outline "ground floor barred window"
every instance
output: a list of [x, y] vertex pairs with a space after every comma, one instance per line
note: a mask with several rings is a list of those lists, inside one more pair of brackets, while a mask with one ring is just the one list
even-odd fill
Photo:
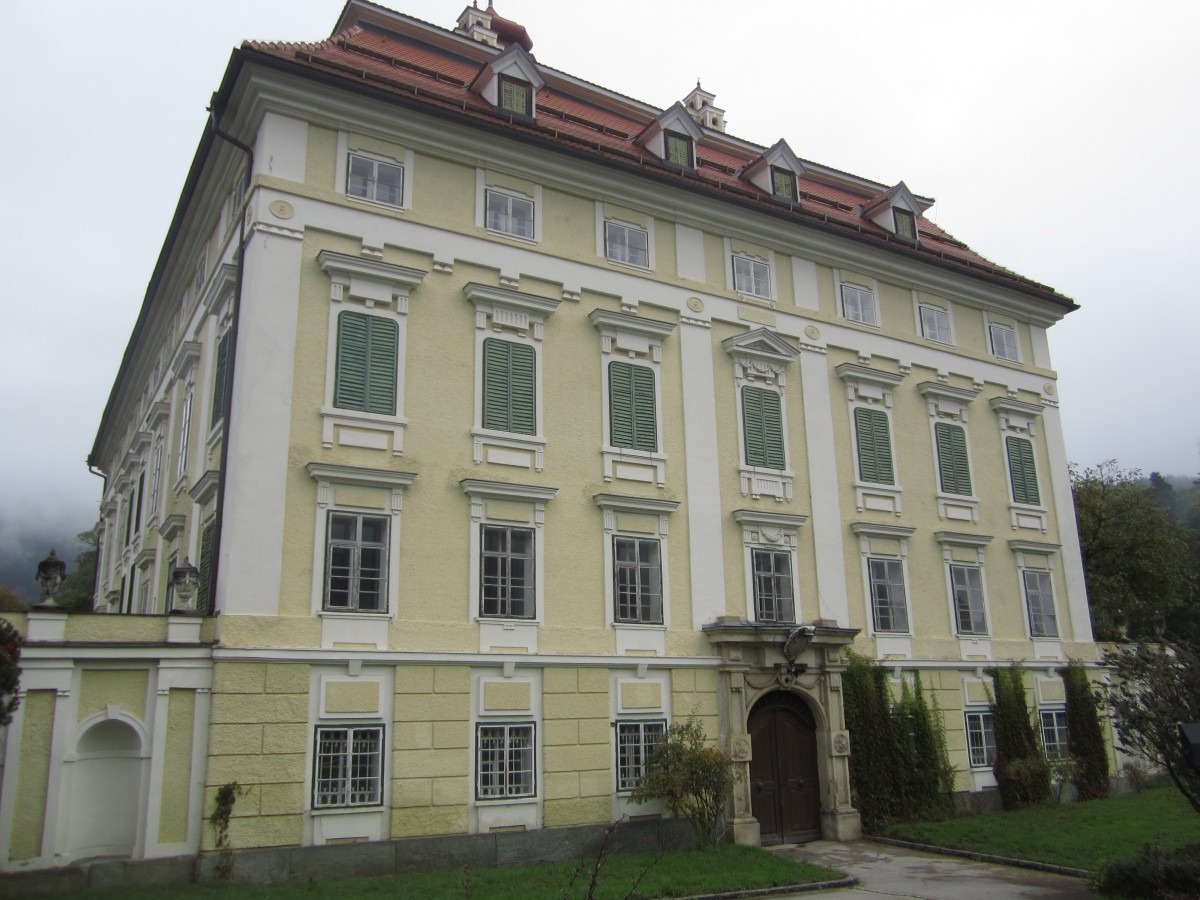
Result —
[[383, 726], [350, 727], [340, 726], [321, 726], [316, 729], [316, 744], [313, 807], [319, 808], [381, 805], [382, 800], [382, 762]]

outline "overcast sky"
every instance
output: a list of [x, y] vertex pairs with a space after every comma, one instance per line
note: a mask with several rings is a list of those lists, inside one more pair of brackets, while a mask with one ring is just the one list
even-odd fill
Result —
[[[1112, 457], [1129, 467], [1188, 475], [1200, 474], [1200, 303], [1195, 278], [1200, 156], [1200, 3], [1049, 0], [1006, 2], [855, 0], [822, 3], [500, 0], [496, 11], [527, 26], [538, 61], [661, 107], [683, 98], [699, 78], [726, 111], [730, 133], [768, 146], [783, 136], [800, 157], [938, 199], [929, 216], [983, 255], [1074, 298], [1082, 307], [1050, 331], [1070, 459], [1087, 466]], [[0, 57], [0, 108], [7, 138], [0, 143], [0, 235], [7, 264], [0, 328], [0, 546], [34, 522], [80, 531], [95, 520], [101, 484], [84, 463], [206, 117], [205, 109], [235, 46], [244, 39], [319, 40], [329, 36], [343, 0], [115, 0], [10, 0], [4, 5], [8, 48]], [[464, 0], [396, 0], [385, 4], [439, 26], [453, 27]]]

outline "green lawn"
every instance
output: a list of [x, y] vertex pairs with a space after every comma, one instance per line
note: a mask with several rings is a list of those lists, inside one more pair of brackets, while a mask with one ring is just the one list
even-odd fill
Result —
[[[559, 900], [580, 864], [567, 862], [488, 869], [456, 870], [423, 874], [261, 886], [217, 885], [95, 891], [80, 895], [90, 900], [160, 900], [165, 897], [204, 900], [284, 900], [288, 898], [418, 898], [429, 900]], [[641, 878], [635, 895], [646, 898], [683, 896], [833, 880], [844, 876], [840, 872], [779, 857], [757, 848], [726, 845], [710, 852], [668, 851], [655, 863], [655, 854], [612, 855], [603, 861], [595, 897], [615, 900], [629, 896], [634, 879]], [[577, 872], [570, 898], [585, 898], [591, 873], [590, 866]]]
[[1025, 809], [1000, 814], [965, 817], [933, 823], [913, 823], [891, 826], [885, 836], [934, 845], [1036, 861], [1093, 871], [1115, 857], [1137, 854], [1142, 845], [1160, 837], [1164, 851], [1200, 841], [1200, 817], [1173, 787], [1157, 787], [1141, 793], [1102, 800]]

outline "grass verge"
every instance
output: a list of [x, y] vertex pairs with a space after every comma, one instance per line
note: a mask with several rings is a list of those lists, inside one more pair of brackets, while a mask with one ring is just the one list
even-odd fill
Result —
[[[445, 871], [419, 874], [260, 886], [223, 884], [91, 891], [78, 896], [91, 900], [157, 900], [167, 896], [189, 900], [284, 900], [288, 898], [377, 898], [418, 897], [424, 900], [554, 900], [585, 897], [594, 860], [495, 868]], [[757, 848], [725, 845], [713, 851], [669, 851], [656, 861], [654, 853], [616, 854], [606, 858], [601, 868], [595, 896], [599, 900], [619, 900], [629, 895], [638, 878], [634, 896], [642, 898], [667, 898], [820, 882], [844, 877], [835, 870], [779, 857]]]
[[1165, 852], [1190, 843], [1200, 842], [1200, 817], [1173, 787], [1156, 787], [1141, 793], [1094, 801], [1022, 809], [999, 814], [964, 817], [937, 822], [904, 823], [890, 827], [885, 836], [933, 845], [1095, 871], [1104, 863], [1117, 857], [1135, 854], [1142, 845], [1159, 837]]

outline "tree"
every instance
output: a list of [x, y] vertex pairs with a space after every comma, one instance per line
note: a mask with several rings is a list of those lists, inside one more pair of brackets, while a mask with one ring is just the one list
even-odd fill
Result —
[[1100, 725], [1096, 701], [1085, 667], [1078, 659], [1071, 659], [1067, 668], [1059, 670], [1064, 682], [1068, 731], [1071, 757], [1075, 762], [1073, 770], [1075, 784], [1080, 800], [1107, 798], [1109, 792], [1109, 757]]
[[646, 774], [632, 794], [632, 799], [636, 804], [652, 800], [664, 800], [673, 815], [689, 818], [701, 849], [713, 848], [724, 835], [726, 802], [735, 777], [735, 762], [729, 753], [707, 744], [703, 728], [693, 714], [684, 722], [674, 722], [668, 729], [663, 740], [649, 758]]
[[0, 612], [20, 612], [28, 609], [28, 605], [22, 601], [15, 589], [10, 586], [0, 586]]
[[12, 714], [17, 708], [19, 704], [18, 692], [21, 669], [18, 663], [21, 653], [22, 639], [20, 634], [10, 622], [0, 618], [0, 727], [8, 725], [12, 718]]
[[1094, 631], [1098, 640], [1121, 640], [1127, 631], [1132, 638], [1154, 638], [1169, 617], [1184, 605], [1195, 571], [1189, 560], [1189, 546], [1184, 528], [1172, 520], [1169, 512], [1158, 500], [1163, 491], [1140, 481], [1140, 471], [1122, 468], [1111, 459], [1092, 469], [1071, 469], [1072, 489]]
[[1023, 669], [1015, 664], [1009, 667], [990, 670], [995, 694], [991, 704], [997, 752], [993, 768], [1003, 805], [1006, 810], [1042, 803], [1050, 798], [1050, 767], [1032, 727], [1025, 691]]
[[76, 556], [75, 570], [67, 575], [55, 601], [65, 609], [76, 611], [86, 611], [92, 609], [98, 553], [98, 545], [100, 524], [96, 523], [90, 530], [76, 534], [76, 540], [87, 548]]
[[1122, 748], [1141, 756], [1163, 768], [1196, 812], [1200, 813], [1200, 775], [1192, 769], [1184, 755], [1178, 731], [1178, 723], [1200, 723], [1200, 645], [1184, 641], [1171, 644], [1121, 646], [1105, 654], [1105, 663], [1112, 668], [1110, 681], [1102, 687], [1102, 700], [1110, 711]]

